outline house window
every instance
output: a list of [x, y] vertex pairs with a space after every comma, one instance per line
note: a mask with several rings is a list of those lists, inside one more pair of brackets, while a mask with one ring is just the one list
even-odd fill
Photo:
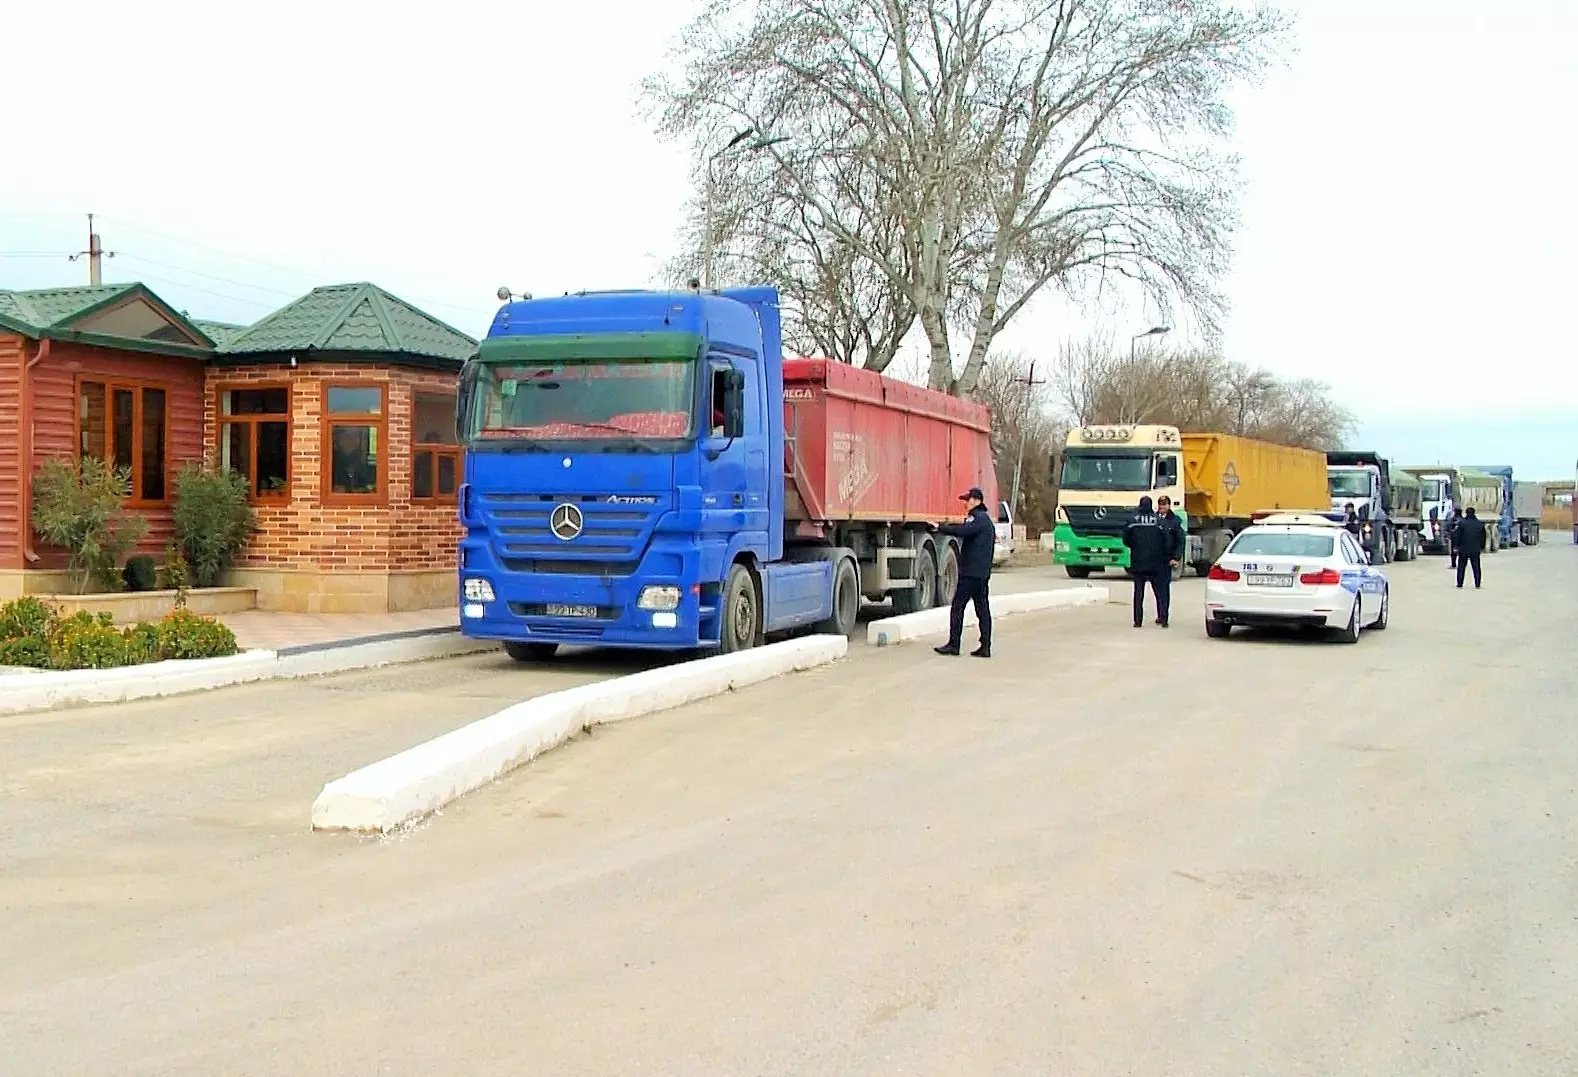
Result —
[[289, 498], [289, 465], [291, 452], [290, 389], [284, 385], [225, 389], [219, 393], [219, 450], [221, 466], [246, 476], [251, 497], [261, 500]]
[[157, 385], [79, 379], [78, 386], [78, 458], [95, 457], [130, 473], [130, 502], [134, 504], [155, 504], [167, 501], [168, 435], [168, 389]]
[[387, 423], [386, 390], [383, 385], [331, 385], [324, 388], [323, 457], [327, 498], [355, 502], [375, 501], [384, 494], [387, 466], [386, 441]]
[[419, 394], [414, 397], [412, 427], [412, 501], [453, 501], [457, 492], [460, 470], [460, 450], [455, 436], [454, 423], [455, 399], [453, 395]]

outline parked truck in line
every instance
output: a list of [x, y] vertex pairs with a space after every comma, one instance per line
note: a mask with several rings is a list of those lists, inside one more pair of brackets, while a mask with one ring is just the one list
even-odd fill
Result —
[[1544, 484], [1515, 481], [1512, 467], [1508, 465], [1474, 465], [1469, 469], [1499, 478], [1502, 482], [1503, 493], [1502, 508], [1498, 522], [1500, 544], [1504, 546], [1535, 545], [1538, 541], [1541, 513], [1543, 508]]
[[1412, 560], [1417, 556], [1421, 539], [1420, 482], [1413, 475], [1392, 468], [1388, 459], [1367, 451], [1334, 451], [1325, 453], [1331, 510], [1327, 517], [1340, 521], [1344, 519], [1347, 504], [1353, 504], [1363, 524], [1361, 538], [1374, 564]]
[[589, 293], [507, 302], [462, 374], [456, 428], [464, 448], [464, 480], [459, 492], [461, 629], [469, 637], [500, 640], [516, 660], [545, 660], [562, 644], [730, 652], [757, 646], [767, 635], [805, 627], [845, 634], [853, 632], [862, 598], [890, 597], [900, 613], [948, 603], [958, 575], [957, 544], [930, 531], [928, 523], [962, 517], [961, 491], [980, 486], [990, 507], [998, 504], [986, 408], [832, 361], [783, 359], [778, 292], [767, 286], [723, 291]]
[[1309, 509], [1327, 504], [1326, 463], [1323, 454], [1225, 434], [1181, 433], [1173, 426], [1112, 424], [1071, 429], [1062, 457], [1053, 540], [1054, 561], [1076, 580], [1111, 568], [1128, 570], [1130, 557], [1121, 537], [1142, 496], [1171, 498], [1187, 537], [1185, 564], [1204, 576], [1237, 532], [1249, 525], [1255, 513], [1280, 509]]
[[1421, 532], [1421, 548], [1427, 552], [1446, 553], [1450, 549], [1447, 522], [1455, 512], [1460, 512], [1470, 503], [1476, 504], [1476, 514], [1487, 520], [1487, 551], [1499, 548], [1499, 529], [1488, 525], [1500, 512], [1499, 492], [1494, 498], [1494, 510], [1486, 512], [1486, 504], [1491, 502], [1484, 488], [1485, 476], [1481, 476], [1470, 501], [1465, 469], [1453, 465], [1434, 464], [1400, 466], [1395, 469], [1419, 479], [1422, 520]]

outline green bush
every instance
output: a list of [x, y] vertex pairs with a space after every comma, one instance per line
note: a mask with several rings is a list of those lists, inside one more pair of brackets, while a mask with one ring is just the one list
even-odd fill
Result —
[[50, 652], [47, 640], [41, 636], [25, 636], [19, 638], [0, 641], [0, 666], [28, 667], [44, 669], [50, 667]]
[[188, 464], [176, 477], [173, 519], [177, 545], [191, 571], [196, 587], [213, 587], [241, 553], [256, 528], [255, 514], [249, 502], [246, 477], [228, 469], [216, 470]]
[[54, 609], [36, 597], [23, 597], [0, 606], [0, 641], [8, 642], [33, 637], [46, 638], [52, 631], [57, 620], [57, 615]]
[[179, 608], [157, 622], [141, 623], [121, 631], [108, 613], [92, 614], [81, 611], [64, 618], [36, 598], [22, 598], [0, 606], [0, 666], [18, 666], [60, 670], [103, 669], [174, 659], [195, 659], [236, 655], [239, 649], [233, 632], [222, 623]]
[[131, 490], [130, 469], [115, 469], [94, 457], [84, 457], [78, 468], [58, 458], [45, 461], [33, 478], [32, 524], [44, 541], [69, 552], [68, 570], [75, 590], [82, 594], [95, 585], [106, 591], [119, 591], [123, 583], [118, 567], [122, 557], [136, 546], [146, 532], [147, 524], [142, 517], [125, 513], [122, 507]]
[[166, 588], [176, 592], [174, 603], [176, 609], [184, 609], [187, 604], [190, 576], [187, 564], [178, 547], [172, 543], [166, 547], [164, 568]]
[[133, 592], [143, 592], [155, 590], [158, 584], [157, 575], [157, 564], [150, 555], [136, 555], [127, 560], [122, 573], [126, 589]]
[[128, 665], [128, 654], [124, 634], [114, 626], [110, 615], [104, 612], [96, 616], [82, 610], [60, 621], [48, 641], [50, 667], [58, 670], [105, 669]]
[[160, 659], [197, 659], [235, 655], [239, 649], [233, 632], [221, 622], [179, 609], [172, 612], [159, 622], [156, 627]]

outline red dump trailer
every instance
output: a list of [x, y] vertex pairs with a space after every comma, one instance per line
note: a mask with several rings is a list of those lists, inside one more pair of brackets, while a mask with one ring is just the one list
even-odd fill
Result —
[[858, 557], [862, 592], [870, 599], [891, 595], [899, 613], [945, 604], [951, 597], [959, 570], [954, 540], [931, 534], [925, 522], [962, 519], [961, 492], [979, 486], [995, 519], [1005, 523], [1006, 507], [999, 505], [990, 434], [990, 415], [986, 407], [832, 360], [804, 358], [784, 360], [786, 547], [846, 547]]

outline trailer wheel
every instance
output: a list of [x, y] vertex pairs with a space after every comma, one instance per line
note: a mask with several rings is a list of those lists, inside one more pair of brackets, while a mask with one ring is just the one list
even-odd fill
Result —
[[731, 567], [724, 589], [720, 637], [720, 652], [729, 653], [754, 648], [760, 640], [762, 619], [759, 593], [753, 576], [744, 565], [736, 564]]
[[552, 659], [560, 646], [556, 643], [536, 643], [528, 642], [508, 641], [504, 643], [504, 651], [512, 659], [518, 662], [540, 662]]
[[935, 607], [950, 606], [959, 580], [958, 546], [951, 542], [944, 542], [939, 554], [939, 565], [934, 603]]
[[914, 586], [893, 592], [892, 602], [895, 613], [902, 615], [933, 608], [936, 585], [937, 567], [932, 545], [927, 541], [916, 548], [916, 555], [914, 559]]
[[856, 630], [861, 601], [859, 574], [854, 562], [847, 558], [837, 561], [834, 567], [832, 591], [832, 615], [826, 620], [815, 624], [814, 629], [817, 633], [852, 636]]

